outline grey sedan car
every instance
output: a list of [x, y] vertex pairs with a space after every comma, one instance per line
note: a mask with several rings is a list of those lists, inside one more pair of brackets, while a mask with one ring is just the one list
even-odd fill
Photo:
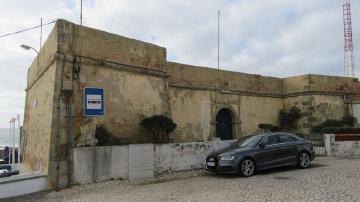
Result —
[[248, 177], [254, 174], [258, 170], [262, 170], [282, 166], [297, 165], [301, 168], [308, 168], [310, 165], [310, 161], [314, 160], [315, 154], [312, 143], [308, 140], [303, 139], [293, 134], [279, 132], [277, 133], [263, 133], [250, 136], [246, 136], [233, 143], [230, 147], [215, 151], [208, 155], [206, 159], [206, 170], [221, 173], [237, 173], [243, 176]]

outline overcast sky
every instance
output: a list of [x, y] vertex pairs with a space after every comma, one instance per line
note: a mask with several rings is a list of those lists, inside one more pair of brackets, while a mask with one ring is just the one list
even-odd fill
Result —
[[[84, 0], [84, 25], [129, 37], [153, 43], [167, 48], [167, 60], [203, 66], [216, 67], [217, 63], [217, 11], [221, 10], [221, 54], [220, 65], [222, 69], [265, 75], [283, 77], [310, 73], [314, 74], [343, 75], [343, 37], [342, 0], [190, 0]], [[0, 127], [8, 127], [9, 119], [18, 113], [23, 114], [25, 95], [27, 69], [36, 55], [34, 51], [26, 51], [20, 48], [20, 44], [27, 44], [39, 50], [39, 29], [30, 31], [0, 39]], [[55, 1], [43, 0], [0, 0], [0, 35], [30, 27], [40, 24], [40, 17], [45, 23], [60, 18], [79, 23], [80, 0], [59, 0]], [[355, 60], [359, 68], [360, 42], [360, 1], [352, 1], [352, 8]], [[43, 37], [45, 41], [53, 25], [44, 28]]]

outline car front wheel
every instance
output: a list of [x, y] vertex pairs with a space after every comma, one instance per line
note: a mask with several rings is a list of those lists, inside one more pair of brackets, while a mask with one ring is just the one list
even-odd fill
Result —
[[300, 168], [308, 168], [310, 165], [310, 158], [309, 154], [305, 153], [307, 152], [302, 152], [301, 154], [300, 152], [298, 159], [298, 163]]
[[252, 176], [255, 172], [255, 164], [253, 160], [249, 159], [245, 159], [243, 160], [242, 160], [239, 166], [239, 173], [243, 176], [248, 177]]

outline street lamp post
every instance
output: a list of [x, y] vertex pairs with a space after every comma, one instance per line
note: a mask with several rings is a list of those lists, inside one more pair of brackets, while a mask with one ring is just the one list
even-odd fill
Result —
[[34, 48], [30, 46], [22, 44], [21, 47], [22, 48], [26, 50], [30, 50], [30, 49], [34, 50], [37, 54], [37, 63], [39, 63], [39, 52]]

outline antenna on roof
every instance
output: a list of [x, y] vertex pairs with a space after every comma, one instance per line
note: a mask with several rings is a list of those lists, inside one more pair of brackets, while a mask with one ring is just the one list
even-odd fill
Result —
[[41, 49], [42, 41], [42, 29], [43, 25], [42, 18], [40, 18], [40, 44], [39, 51]]
[[83, 0], [80, 0], [80, 10], [81, 8], [80, 13], [80, 24], [82, 27], [82, 16], [83, 4]]
[[351, 15], [350, 0], [344, 0], [343, 9], [344, 30], [345, 43], [344, 46], [344, 70], [345, 76], [351, 77], [355, 77], [353, 51], [353, 45], [352, 28]]
[[218, 11], [218, 50], [217, 61], [218, 59], [217, 64], [218, 71], [220, 69], [219, 67], [220, 53], [220, 11]]

